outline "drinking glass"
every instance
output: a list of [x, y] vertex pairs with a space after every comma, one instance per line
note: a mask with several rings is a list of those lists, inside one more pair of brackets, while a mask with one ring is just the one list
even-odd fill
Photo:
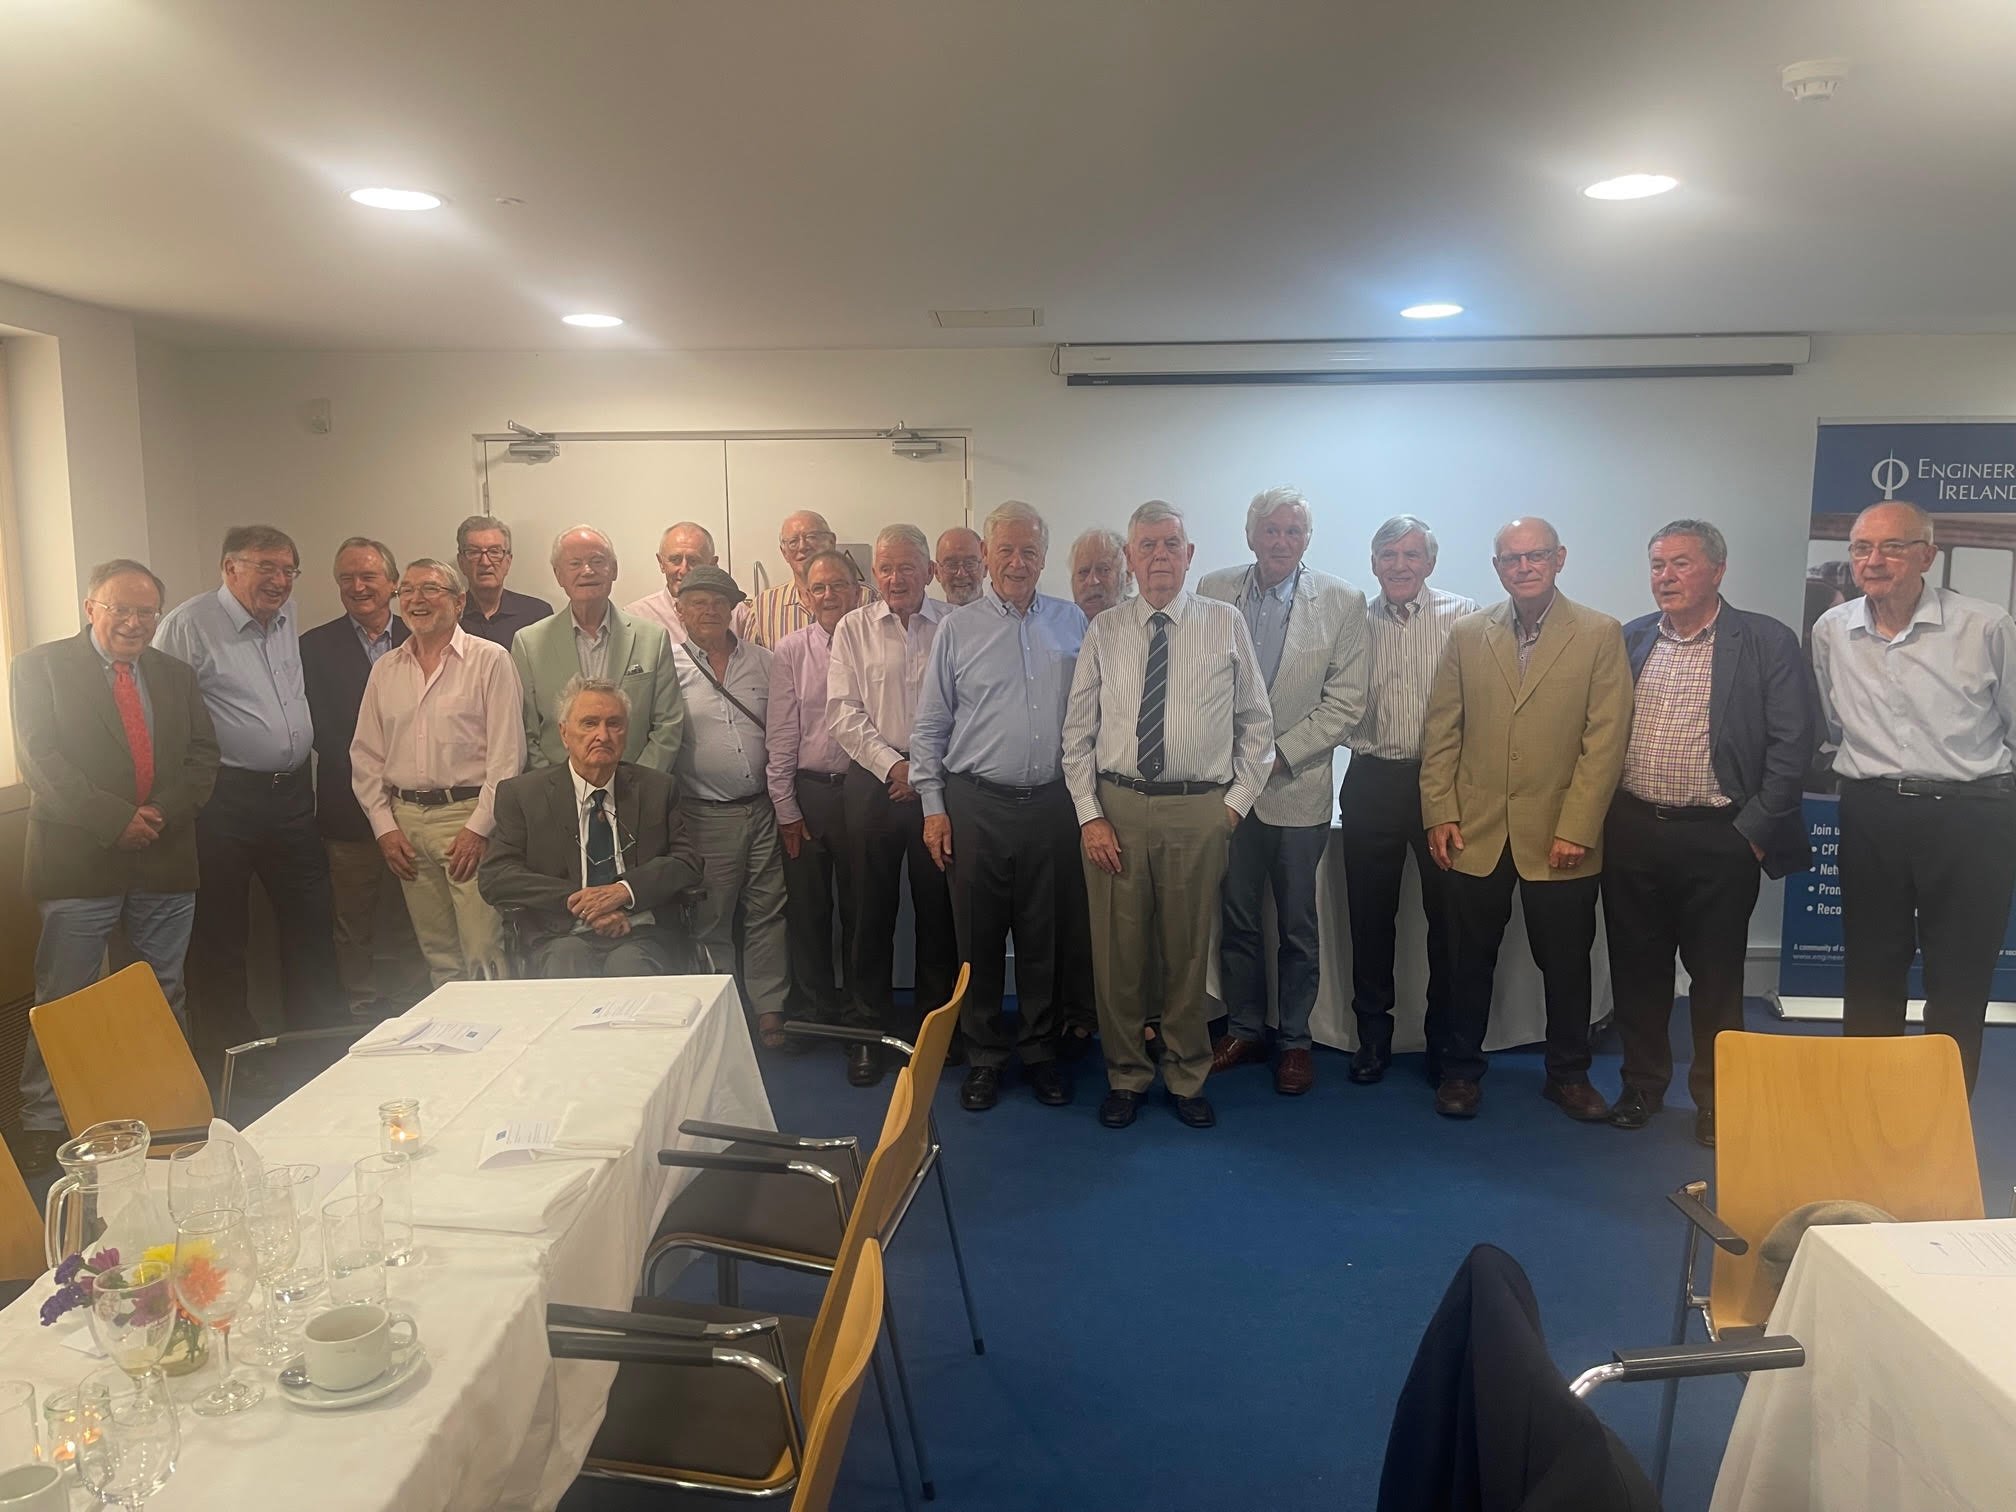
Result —
[[278, 1323], [277, 1283], [298, 1256], [299, 1234], [294, 1192], [283, 1172], [269, 1172], [248, 1199], [246, 1218], [260, 1280], [266, 1292], [266, 1305], [259, 1320], [242, 1330], [241, 1358], [254, 1365], [273, 1367], [285, 1365], [293, 1353]]
[[227, 1142], [207, 1141], [177, 1148], [168, 1159], [168, 1204], [171, 1217], [179, 1224], [187, 1215], [206, 1210], [242, 1209], [246, 1200], [245, 1183], [236, 1149]]
[[192, 1409], [202, 1416], [221, 1416], [243, 1411], [263, 1399], [263, 1387], [233, 1376], [230, 1349], [230, 1327], [256, 1285], [256, 1253], [243, 1210], [234, 1208], [199, 1211], [179, 1221], [173, 1265], [174, 1288], [181, 1305], [192, 1316], [216, 1329], [222, 1346], [218, 1383], [191, 1403]]
[[353, 1171], [357, 1194], [361, 1197], [381, 1199], [384, 1211], [385, 1264], [396, 1268], [415, 1263], [422, 1255], [414, 1245], [411, 1156], [400, 1153], [368, 1156], [356, 1161]]
[[39, 1420], [37, 1416], [35, 1394], [31, 1383], [24, 1380], [0, 1380], [0, 1470], [42, 1461]]
[[337, 1306], [359, 1303], [383, 1303], [387, 1294], [385, 1271], [384, 1203], [377, 1197], [341, 1197], [324, 1204], [322, 1211], [322, 1234], [330, 1302]]
[[98, 1275], [93, 1287], [90, 1314], [90, 1328], [100, 1349], [114, 1365], [132, 1376], [156, 1369], [165, 1353], [176, 1321], [176, 1305], [169, 1262], [149, 1261], [115, 1268]]
[[313, 1164], [291, 1164], [267, 1168], [269, 1180], [283, 1179], [293, 1198], [300, 1244], [292, 1266], [281, 1273], [273, 1283], [272, 1299], [277, 1306], [281, 1326], [287, 1334], [297, 1334], [325, 1289], [325, 1276], [319, 1244], [320, 1232], [315, 1201], [321, 1168]]
[[383, 1153], [416, 1156], [423, 1150], [422, 1128], [420, 1118], [420, 1100], [413, 1098], [398, 1098], [379, 1104], [381, 1123], [381, 1145]]
[[79, 1442], [77, 1466], [79, 1481], [103, 1503], [138, 1509], [165, 1487], [175, 1469], [180, 1447], [179, 1420], [164, 1377], [157, 1370], [129, 1376], [114, 1369], [101, 1369], [88, 1376], [77, 1394], [97, 1419], [96, 1432]]
[[43, 1401], [44, 1426], [43, 1443], [46, 1460], [63, 1472], [67, 1483], [74, 1481], [77, 1452], [82, 1441], [96, 1432], [96, 1416], [88, 1410], [77, 1389], [62, 1389], [47, 1394]]

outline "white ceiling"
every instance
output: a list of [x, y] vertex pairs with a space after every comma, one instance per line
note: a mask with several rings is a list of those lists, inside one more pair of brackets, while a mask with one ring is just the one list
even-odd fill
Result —
[[[1437, 334], [1764, 330], [2016, 331], [2016, 4], [1985, 0], [799, 0], [0, 0], [0, 279], [136, 312], [153, 332], [193, 345], [504, 349], [883, 346], [1425, 334], [1396, 308], [1430, 298], [1469, 307]], [[1838, 52], [1854, 72], [1831, 104], [1796, 106], [1778, 88], [1780, 64]], [[1598, 205], [1576, 194], [1585, 181], [1640, 168], [1679, 174], [1684, 188], [1658, 201]], [[1041, 331], [938, 331], [931, 307], [1039, 305]], [[344, 191], [372, 183], [432, 188], [452, 198], [446, 210], [406, 217], [351, 206]], [[556, 317], [583, 308], [628, 316], [620, 332], [571, 331]]]

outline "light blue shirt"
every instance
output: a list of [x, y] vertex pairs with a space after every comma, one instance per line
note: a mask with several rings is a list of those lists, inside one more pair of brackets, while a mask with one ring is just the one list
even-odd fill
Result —
[[306, 697], [292, 600], [264, 627], [222, 586], [215, 592], [187, 600], [165, 615], [156, 633], [155, 646], [193, 667], [217, 734], [223, 765], [259, 772], [290, 772], [306, 762], [312, 741], [312, 721]]
[[1059, 780], [1062, 770], [1062, 726], [1077, 660], [1088, 627], [1084, 614], [1070, 601], [1037, 594], [1027, 615], [1019, 615], [988, 586], [979, 600], [951, 611], [940, 623], [921, 689], [911, 737], [910, 779], [928, 815], [943, 815], [945, 773], [965, 773], [1007, 786], [1032, 787]]
[[382, 656], [393, 649], [392, 628], [397, 616], [388, 617], [385, 629], [375, 637], [353, 616], [349, 616], [349, 621], [371, 665], [375, 665]]
[[1284, 653], [1286, 636], [1296, 587], [1300, 574], [1299, 568], [1268, 590], [1259, 587], [1256, 569], [1249, 569], [1247, 582], [1239, 602], [1251, 635], [1264, 681], [1271, 688]]
[[[154, 731], [154, 713], [147, 681], [136, 658], [132, 665], [135, 683], [138, 688], [145, 726], [151, 738]], [[110, 655], [99, 641], [95, 628], [90, 631], [91, 644], [103, 662], [108, 687], [116, 687], [116, 675], [115, 666], [117, 659]]]

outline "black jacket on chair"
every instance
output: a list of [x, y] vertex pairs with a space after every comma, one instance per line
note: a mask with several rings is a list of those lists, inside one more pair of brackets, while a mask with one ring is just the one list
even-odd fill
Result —
[[1547, 1351], [1532, 1288], [1519, 1264], [1502, 1251], [1487, 1245], [1474, 1248], [1456, 1274], [1423, 1338], [1394, 1413], [1377, 1502], [1378, 1512], [1659, 1512], [1659, 1498], [1629, 1452], [1585, 1403], [1574, 1397]]
[[[316, 819], [319, 832], [329, 840], [372, 841], [372, 828], [353, 792], [350, 751], [361, 703], [372, 666], [348, 614], [300, 633], [299, 640], [306, 695], [310, 708], [316, 764]], [[406, 641], [411, 631], [395, 613], [389, 621], [393, 647]]]

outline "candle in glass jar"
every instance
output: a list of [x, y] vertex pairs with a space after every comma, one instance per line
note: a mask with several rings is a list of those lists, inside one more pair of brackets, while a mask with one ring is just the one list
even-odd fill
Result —
[[422, 1139], [419, 1100], [405, 1097], [380, 1104], [381, 1126], [381, 1146], [384, 1153], [412, 1155], [419, 1151]]

